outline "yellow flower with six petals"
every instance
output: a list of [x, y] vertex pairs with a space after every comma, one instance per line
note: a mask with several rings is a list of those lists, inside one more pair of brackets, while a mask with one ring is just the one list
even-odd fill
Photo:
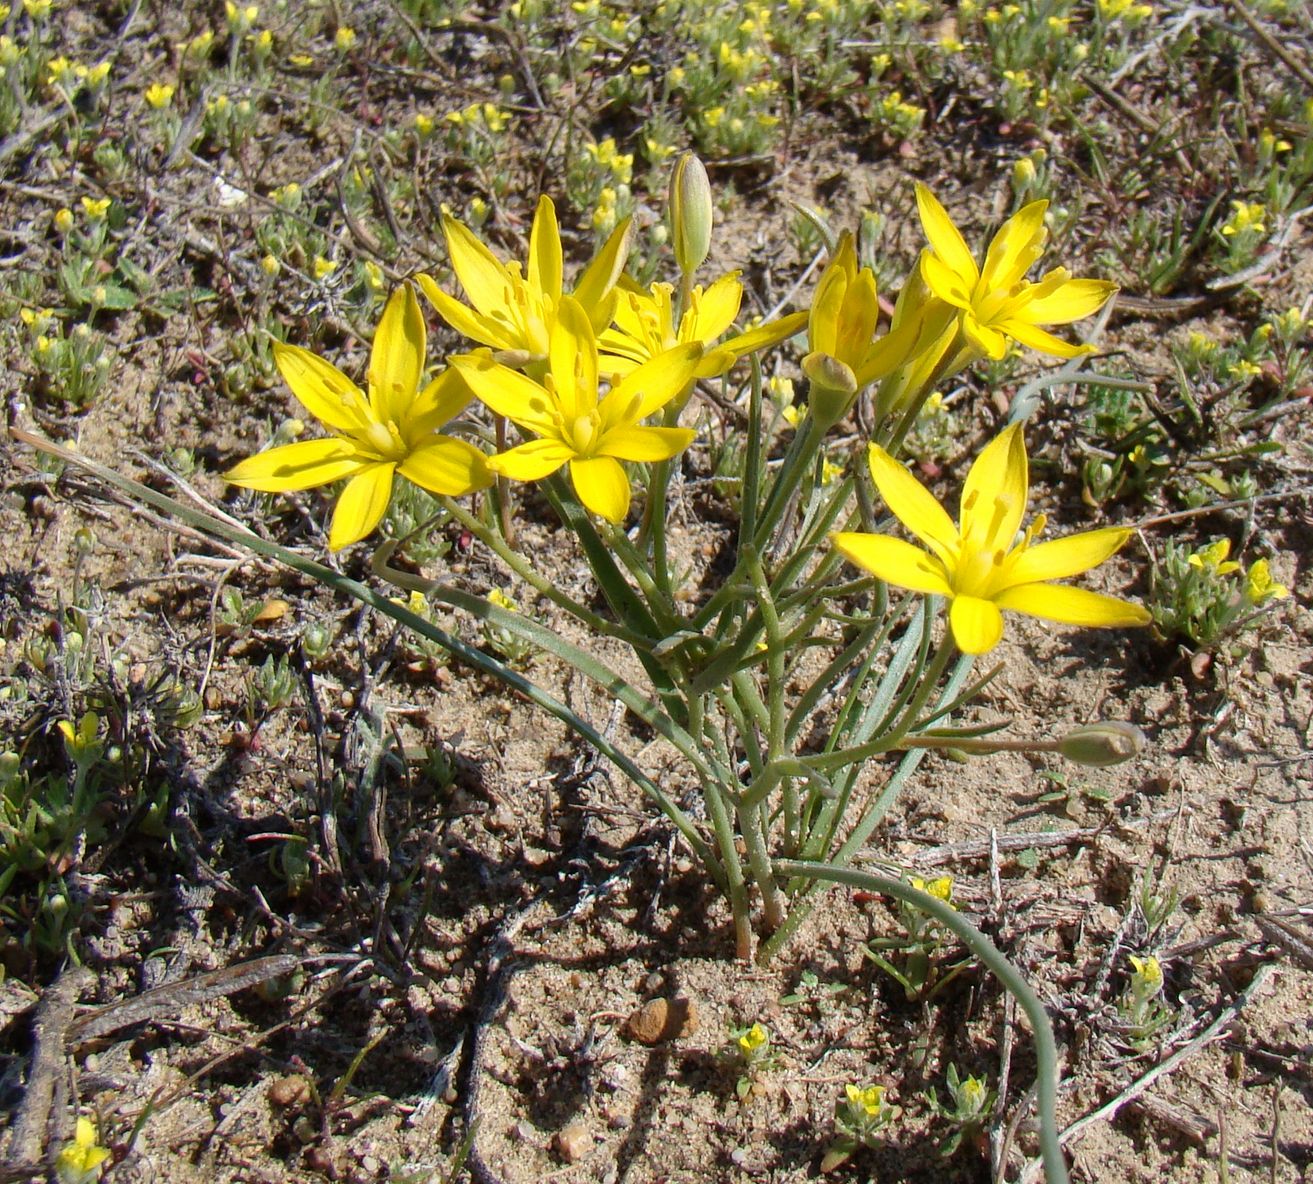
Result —
[[1067, 324], [1093, 314], [1116, 290], [1116, 285], [1104, 281], [1072, 278], [1066, 268], [1052, 268], [1036, 283], [1023, 278], [1042, 253], [1047, 236], [1044, 219], [1048, 203], [1043, 200], [1029, 203], [1005, 222], [989, 245], [983, 267], [978, 266], [964, 239], [940, 203], [923, 184], [917, 184], [916, 195], [922, 225], [930, 244], [922, 253], [919, 267], [924, 281], [934, 295], [957, 310], [961, 333], [979, 355], [1001, 360], [1007, 352], [1009, 338], [1043, 353], [1071, 359], [1090, 347], [1072, 345], [1040, 328], [1045, 324]]
[[302, 405], [333, 433], [329, 438], [301, 441], [271, 449], [243, 460], [226, 474], [228, 482], [263, 492], [296, 492], [348, 478], [334, 511], [329, 540], [330, 549], [337, 550], [363, 538], [377, 526], [389, 503], [395, 473], [434, 493], [455, 496], [489, 486], [491, 478], [484, 455], [467, 442], [439, 434], [439, 429], [464, 409], [474, 396], [455, 371], [445, 370], [421, 389], [425, 368], [426, 330], [419, 302], [409, 285], [392, 294], [381, 318], [372, 346], [367, 396], [337, 368], [305, 349], [275, 341], [274, 359], [284, 379]]
[[541, 383], [498, 362], [486, 350], [450, 360], [481, 401], [537, 438], [488, 459], [491, 471], [518, 481], [542, 480], [568, 463], [574, 489], [585, 507], [613, 524], [622, 523], [628, 511], [632, 491], [621, 461], [653, 462], [671, 459], [691, 443], [696, 433], [685, 428], [640, 426], [642, 421], [674, 399], [694, 376], [703, 350], [699, 344], [686, 344], [660, 354], [634, 369], [603, 396], [599, 393], [599, 355], [594, 330], [582, 305], [571, 297], [563, 297], [550, 331], [547, 372]]
[[1123, 528], [1103, 528], [1032, 546], [1045, 521], [1041, 514], [1017, 542], [1028, 498], [1028, 463], [1020, 425], [1011, 426], [989, 444], [972, 464], [961, 495], [959, 526], [907, 469], [876, 444], [869, 447], [872, 479], [890, 511], [927, 549], [886, 535], [842, 531], [831, 536], [837, 549], [853, 563], [892, 585], [951, 599], [949, 622], [956, 644], [965, 653], [980, 654], [995, 648], [1004, 633], [1001, 609], [1020, 612], [1054, 622], [1089, 627], [1146, 626], [1152, 618], [1144, 608], [1110, 596], [1049, 582], [1080, 574], [1106, 561], [1133, 533]]
[[[444, 216], [443, 227], [452, 268], [471, 305], [465, 305], [443, 291], [432, 277], [422, 273], [416, 278], [427, 298], [454, 329], [475, 341], [504, 353], [520, 364], [542, 361], [548, 353], [550, 334], [563, 294], [563, 254], [554, 204], [545, 194], [540, 199], [531, 229], [527, 275], [523, 274], [519, 262], [503, 264], [469, 228], [455, 219]], [[577, 282], [573, 296], [586, 313], [595, 333], [599, 333], [609, 324], [615, 309], [615, 285], [625, 265], [629, 244], [629, 223], [627, 219], [616, 228]]]
[[601, 333], [598, 341], [603, 369], [621, 377], [652, 358], [679, 345], [695, 343], [705, 348], [694, 378], [712, 378], [724, 373], [742, 356], [773, 345], [796, 333], [807, 320], [807, 313], [795, 313], [738, 334], [712, 349], [715, 342], [731, 327], [740, 310], [743, 292], [738, 272], [728, 273], [704, 289], [699, 284], [690, 290], [688, 306], [683, 311], [677, 328], [674, 322], [674, 286], [655, 282], [648, 291], [626, 288], [619, 292], [612, 326]]

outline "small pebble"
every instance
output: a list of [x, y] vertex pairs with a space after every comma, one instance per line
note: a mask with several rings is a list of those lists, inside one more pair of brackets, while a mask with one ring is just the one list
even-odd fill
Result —
[[267, 1096], [272, 1105], [284, 1109], [304, 1104], [310, 1097], [310, 1085], [306, 1078], [298, 1073], [275, 1078], [268, 1087]]
[[659, 998], [648, 1001], [632, 1013], [626, 1020], [625, 1030], [630, 1037], [645, 1045], [653, 1045], [678, 1038], [694, 1031], [697, 1025], [697, 1007], [694, 1001], [683, 997], [673, 999]]
[[559, 1157], [567, 1164], [577, 1163], [591, 1150], [593, 1141], [591, 1134], [583, 1123], [576, 1122], [568, 1125], [557, 1133], [553, 1140], [553, 1147]]

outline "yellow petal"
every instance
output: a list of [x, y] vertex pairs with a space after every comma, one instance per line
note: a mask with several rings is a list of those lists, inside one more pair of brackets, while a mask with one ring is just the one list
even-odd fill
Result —
[[697, 436], [693, 429], [670, 427], [617, 427], [605, 433], [596, 446], [596, 454], [614, 457], [619, 460], [637, 462], [654, 462], [670, 459], [686, 449]]
[[471, 304], [486, 317], [493, 316], [506, 305], [510, 287], [510, 278], [506, 268], [480, 240], [465, 226], [454, 219], [444, 217], [443, 224], [451, 265]]
[[905, 318], [901, 323], [896, 324], [880, 339], [869, 347], [856, 373], [856, 380], [859, 388], [884, 377], [911, 359], [915, 347], [921, 339], [921, 325], [917, 320]]
[[365, 537], [375, 529], [387, 509], [391, 494], [395, 465], [389, 461], [364, 467], [349, 481], [338, 500], [332, 519], [329, 542], [329, 550], [336, 551]]
[[888, 583], [922, 593], [952, 596], [952, 590], [947, 580], [944, 565], [933, 556], [909, 543], [889, 536], [857, 532], [838, 532], [831, 536], [834, 547], [853, 563]]
[[553, 302], [559, 301], [562, 291], [563, 258], [558, 223], [553, 203], [547, 195], [541, 195], [531, 229], [529, 248], [528, 279], [530, 286], [550, 297]]
[[564, 297], [557, 317], [551, 328], [549, 347], [549, 364], [561, 413], [567, 423], [572, 423], [577, 417], [588, 415], [598, 406], [598, 355], [593, 330], [586, 314], [577, 301], [570, 297]]
[[588, 314], [595, 333], [601, 333], [610, 321], [615, 304], [609, 298], [624, 269], [631, 245], [631, 219], [625, 218], [613, 231], [601, 249], [587, 267], [575, 286], [573, 294]]
[[832, 356], [836, 355], [839, 320], [849, 282], [847, 271], [841, 262], [843, 251], [850, 240], [847, 236], [841, 241], [839, 252], [826, 268], [818, 282], [810, 308], [808, 331], [809, 352], [826, 354]]
[[418, 445], [428, 435], [436, 431], [462, 412], [474, 397], [474, 392], [458, 371], [448, 365], [424, 389], [412, 403], [401, 425], [403, 437], [409, 445]]
[[983, 449], [969, 470], [961, 495], [959, 522], [964, 551], [987, 553], [1010, 549], [1025, 512], [1028, 493], [1028, 463], [1020, 423], [1008, 428]]
[[647, 361], [623, 378], [602, 402], [603, 420], [607, 427], [636, 423], [646, 418], [676, 397], [695, 374], [702, 352], [701, 344], [689, 343], [666, 351]]
[[961, 284], [970, 292], [980, 276], [972, 254], [964, 239], [943, 207], [926, 186], [918, 183], [916, 187], [916, 196], [919, 214], [924, 232], [935, 254], [944, 265], [959, 276]]
[[941, 300], [957, 308], [966, 309], [971, 308], [972, 291], [961, 276], [930, 251], [923, 251], [918, 269], [930, 292]]
[[1087, 627], [1127, 627], [1148, 625], [1153, 617], [1140, 605], [1084, 589], [1052, 584], [1036, 583], [1008, 588], [994, 598], [1000, 607], [1059, 623]]
[[475, 312], [443, 291], [428, 274], [420, 274], [416, 278], [425, 295], [434, 306], [439, 315], [455, 330], [472, 340], [496, 349], [514, 349], [519, 347], [519, 340], [511, 334], [505, 324]]
[[996, 361], [1001, 360], [1006, 356], [1008, 345], [1006, 335], [995, 326], [982, 324], [970, 310], [961, 314], [960, 321], [962, 330], [969, 343], [983, 354]]
[[262, 492], [293, 492], [320, 486], [353, 474], [369, 462], [360, 458], [350, 444], [338, 438], [301, 441], [262, 452], [245, 459], [224, 474], [226, 480], [237, 485]]
[[1018, 552], [1006, 562], [1002, 575], [1004, 586], [1019, 585], [1067, 578], [1087, 571], [1103, 563], [1126, 543], [1133, 531], [1121, 528], [1103, 528], [1032, 546]]
[[713, 343], [732, 325], [739, 312], [743, 291], [737, 270], [719, 278], [704, 292], [694, 294], [691, 308], [685, 314], [680, 324], [679, 339], [683, 342]]
[[843, 303], [837, 328], [834, 356], [854, 369], [860, 366], [870, 348], [879, 316], [877, 289], [874, 275], [864, 267], [850, 284]]
[[767, 322], [725, 341], [720, 348], [731, 351], [737, 358], [777, 344], [793, 336], [806, 326], [810, 314], [802, 311], [786, 315], [772, 322]]
[[1020, 318], [997, 322], [998, 330], [1012, 337], [1023, 345], [1042, 353], [1064, 358], [1070, 358], [1093, 351], [1093, 347], [1086, 345], [1071, 344]]
[[556, 471], [576, 454], [571, 447], [553, 438], [531, 441], [489, 458], [487, 462], [491, 472], [519, 481], [536, 481]]
[[1049, 294], [1038, 295], [1027, 307], [1023, 318], [1035, 324], [1067, 324], [1084, 318], [1098, 311], [1117, 290], [1117, 285], [1109, 282], [1091, 279], [1072, 279], [1062, 284]]
[[362, 392], [341, 371], [313, 353], [300, 347], [275, 341], [273, 347], [275, 363], [287, 384], [300, 403], [327, 427], [339, 433], [361, 430], [369, 421], [368, 406]]
[[995, 602], [971, 596], [957, 596], [953, 600], [950, 610], [950, 625], [954, 639], [960, 649], [967, 654], [983, 654], [993, 649], [1001, 639], [1003, 631], [1003, 618]]
[[467, 442], [450, 437], [437, 436], [429, 443], [413, 450], [400, 464], [398, 470], [403, 477], [434, 493], [456, 497], [491, 485], [492, 477], [485, 455]]
[[943, 563], [950, 566], [956, 562], [960, 542], [958, 532], [948, 515], [934, 497], [905, 467], [877, 445], [869, 446], [869, 462], [873, 481], [891, 513], [910, 531], [934, 552]]
[[622, 524], [627, 514], [630, 502], [630, 488], [627, 475], [618, 460], [603, 456], [584, 459], [573, 459], [570, 464], [570, 475], [576, 492], [583, 505], [592, 512], [615, 525]]
[[1044, 219], [1048, 204], [1047, 199], [1030, 203], [1006, 221], [991, 241], [982, 272], [983, 288], [988, 291], [1009, 290], [1020, 282], [1042, 253], [1046, 236]]
[[555, 400], [542, 386], [522, 374], [494, 361], [488, 353], [453, 356], [449, 362], [460, 374], [481, 401], [497, 414], [510, 419], [535, 435], [555, 437], [560, 430], [561, 416]]
[[377, 328], [372, 347], [368, 379], [370, 404], [376, 420], [382, 423], [400, 422], [416, 395], [424, 368], [426, 344], [426, 329], [417, 298], [409, 284], [405, 284], [389, 298]]

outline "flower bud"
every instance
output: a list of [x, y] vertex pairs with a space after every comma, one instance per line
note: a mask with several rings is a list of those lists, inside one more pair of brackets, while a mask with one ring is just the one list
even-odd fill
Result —
[[830, 355], [817, 351], [807, 354], [800, 366], [810, 382], [809, 403], [810, 412], [823, 429], [827, 429], [843, 417], [855, 399], [858, 390], [856, 377], [848, 365]]
[[668, 212], [672, 242], [677, 263], [684, 276], [693, 274], [706, 258], [709, 251], [713, 218], [713, 202], [708, 176], [700, 159], [690, 151], [679, 156], [672, 173], [668, 201]]
[[1059, 740], [1058, 751], [1067, 759], [1087, 767], [1105, 767], [1118, 764], [1137, 756], [1147, 744], [1147, 738], [1140, 728], [1125, 721], [1103, 721], [1077, 727]]

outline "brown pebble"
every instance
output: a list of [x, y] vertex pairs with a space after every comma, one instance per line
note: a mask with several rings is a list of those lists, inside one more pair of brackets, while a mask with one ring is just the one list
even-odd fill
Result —
[[591, 1133], [583, 1123], [575, 1121], [556, 1133], [553, 1140], [553, 1147], [558, 1156], [567, 1164], [578, 1163], [591, 1149], [593, 1141]]
[[276, 1078], [269, 1085], [267, 1095], [271, 1104], [284, 1109], [303, 1104], [311, 1098], [310, 1084], [304, 1076], [299, 1074], [292, 1074]]
[[634, 1011], [626, 1020], [625, 1029], [628, 1035], [644, 1045], [654, 1045], [690, 1034], [697, 1027], [697, 1008], [694, 1001], [683, 997], [672, 999], [658, 998], [649, 1001]]

